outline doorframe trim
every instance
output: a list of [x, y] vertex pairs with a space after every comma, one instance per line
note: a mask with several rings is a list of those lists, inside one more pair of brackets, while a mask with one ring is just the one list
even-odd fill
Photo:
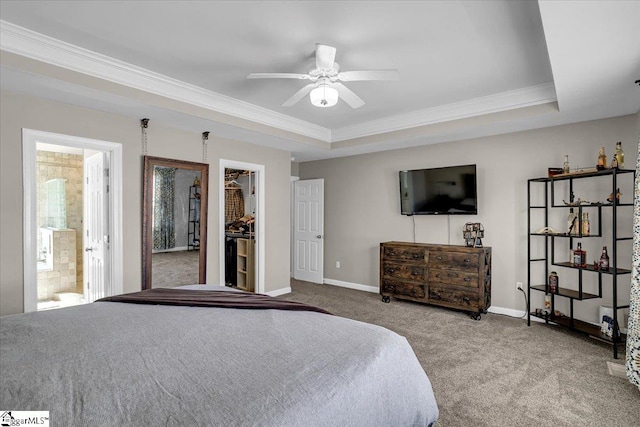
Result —
[[[324, 178], [313, 178], [309, 179], [300, 179], [293, 181], [292, 179], [293, 191], [293, 204], [294, 204], [292, 212], [292, 246], [291, 251], [293, 251], [292, 259], [294, 264], [291, 267], [291, 274], [293, 279], [300, 280], [307, 280], [313, 282], [313, 283], [324, 284], [324, 262], [326, 234], [324, 224], [325, 219], [324, 186], [325, 181]], [[307, 277], [301, 279], [296, 276], [296, 266], [298, 265], [299, 253], [296, 247], [295, 242], [296, 225], [297, 195], [296, 186], [307, 181], [322, 181], [322, 196], [321, 229], [322, 227], [321, 236], [321, 244], [322, 262], [318, 264], [321, 271], [320, 277], [318, 282], [314, 282]]]
[[256, 205], [257, 209], [254, 227], [255, 237], [257, 241], [258, 252], [255, 282], [255, 293], [265, 293], [265, 216], [266, 212], [265, 207], [265, 201], [266, 197], [265, 188], [265, 165], [256, 164], [225, 159], [220, 159], [219, 168], [219, 224], [218, 228], [219, 238], [219, 284], [225, 286], [225, 198], [224, 182], [225, 176], [225, 169], [229, 168], [234, 169], [242, 169], [255, 171], [258, 190], [256, 197]]
[[24, 295], [23, 308], [24, 312], [32, 312], [37, 310], [37, 265], [36, 261], [37, 247], [37, 199], [36, 160], [37, 143], [43, 143], [109, 152], [110, 156], [109, 192], [110, 244], [110, 255], [109, 272], [112, 288], [115, 294], [123, 293], [123, 247], [122, 194], [122, 145], [118, 143], [22, 128], [23, 174], [23, 281]]
[[295, 211], [295, 182], [300, 180], [300, 176], [290, 176], [290, 235], [290, 269], [290, 278], [293, 278], [293, 272], [295, 259], [294, 258], [294, 253], [295, 249], [294, 244], [295, 218], [294, 219]]

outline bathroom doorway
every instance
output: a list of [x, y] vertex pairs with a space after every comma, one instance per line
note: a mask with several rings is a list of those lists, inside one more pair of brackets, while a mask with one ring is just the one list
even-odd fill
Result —
[[220, 164], [220, 265], [220, 284], [239, 289], [248, 292], [260, 293], [264, 292], [264, 188], [264, 165], [258, 165], [221, 159]]
[[[122, 216], [114, 210], [120, 195], [120, 151], [110, 143], [67, 136], [24, 130], [23, 135], [25, 199], [25, 312], [45, 310], [93, 302], [102, 297], [122, 292], [122, 272], [114, 274], [114, 264], [122, 262], [120, 225]], [[117, 180], [112, 171], [117, 172]]]

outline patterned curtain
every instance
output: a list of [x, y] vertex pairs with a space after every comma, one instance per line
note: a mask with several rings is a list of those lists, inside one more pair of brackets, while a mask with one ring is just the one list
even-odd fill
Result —
[[156, 250], [175, 248], [174, 194], [175, 188], [175, 178], [176, 168], [172, 168], [155, 166], [154, 171], [153, 218], [153, 249]]
[[[630, 305], [628, 330], [626, 350], [626, 369], [628, 379], [640, 389], [640, 156], [638, 156], [636, 163], [636, 170], [634, 190], [633, 245], [633, 254]], [[638, 153], [640, 153], [640, 133], [638, 136]]]

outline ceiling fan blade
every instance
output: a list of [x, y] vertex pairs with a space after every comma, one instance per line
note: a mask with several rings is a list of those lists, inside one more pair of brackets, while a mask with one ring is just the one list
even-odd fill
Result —
[[317, 85], [313, 84], [308, 84], [302, 88], [282, 104], [282, 106], [289, 107], [287, 106], [292, 106], [298, 102], [308, 94]]
[[336, 48], [329, 46], [320, 44], [316, 44], [316, 68], [323, 70], [327, 70], [332, 68], [335, 60]]
[[247, 76], [248, 79], [258, 79], [275, 78], [298, 79], [310, 79], [310, 76], [308, 74], [288, 73], [252, 73]]
[[363, 100], [352, 91], [342, 84], [340, 83], [333, 83], [332, 85], [338, 92], [341, 99], [342, 99], [355, 110], [365, 104]]
[[378, 80], [399, 80], [399, 74], [398, 70], [392, 69], [386, 69], [384, 70], [354, 71], [350, 71], [342, 72], [338, 74], [338, 80], [345, 81], [355, 81]]

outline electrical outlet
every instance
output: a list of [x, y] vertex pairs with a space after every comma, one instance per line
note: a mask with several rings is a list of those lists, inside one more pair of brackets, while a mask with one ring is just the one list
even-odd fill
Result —
[[336, 268], [340, 268], [341, 266], [341, 265], [340, 261], [336, 261]]
[[519, 290], [524, 290], [523, 285], [523, 283], [521, 282], [516, 282], [516, 289]]

